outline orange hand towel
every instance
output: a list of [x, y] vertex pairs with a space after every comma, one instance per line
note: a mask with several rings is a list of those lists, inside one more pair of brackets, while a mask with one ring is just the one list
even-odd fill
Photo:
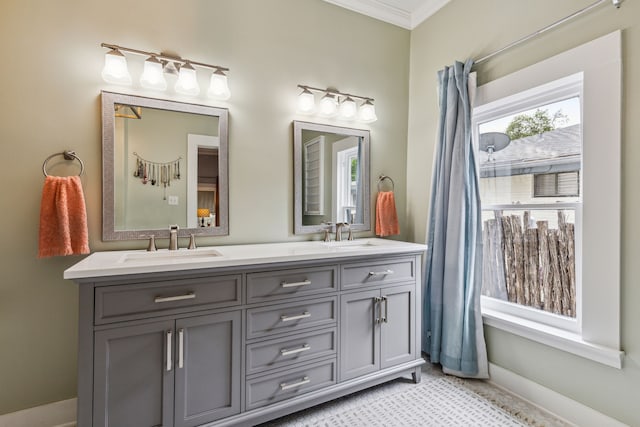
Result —
[[44, 184], [41, 201], [39, 235], [39, 258], [54, 256], [81, 254], [88, 254], [90, 251], [88, 243], [88, 233], [85, 202], [80, 177], [76, 176], [65, 177], [47, 176]]
[[376, 205], [376, 235], [381, 236], [385, 236], [396, 235], [400, 233], [395, 203], [394, 193], [390, 191], [388, 192], [379, 192], [377, 196]]

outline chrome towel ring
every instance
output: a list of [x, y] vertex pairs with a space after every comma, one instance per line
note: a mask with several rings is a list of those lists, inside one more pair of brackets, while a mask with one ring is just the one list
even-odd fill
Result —
[[65, 160], [77, 160], [80, 164], [80, 171], [78, 176], [82, 175], [84, 171], [84, 164], [82, 160], [76, 155], [75, 151], [69, 150], [65, 150], [65, 151], [58, 153], [53, 154], [46, 158], [43, 163], [42, 167], [42, 171], [45, 177], [49, 176], [46, 170], [46, 166], [49, 160], [57, 156], [63, 156]]
[[394, 190], [395, 185], [393, 179], [388, 176], [384, 175], [380, 175], [378, 180], [377, 183], [377, 188], [379, 193], [381, 190], [381, 185], [385, 180], [389, 180], [391, 183], [391, 187], [392, 185], [391, 191], [395, 191]]

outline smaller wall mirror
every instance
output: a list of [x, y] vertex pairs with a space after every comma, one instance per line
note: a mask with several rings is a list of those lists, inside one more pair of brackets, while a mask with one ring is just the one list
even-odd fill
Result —
[[368, 130], [361, 130], [306, 122], [294, 121], [294, 234], [316, 233], [327, 229], [330, 223], [333, 229], [336, 223], [348, 223], [353, 231], [370, 231], [369, 154], [370, 134]]
[[220, 108], [106, 92], [102, 92], [103, 129], [103, 240], [121, 240], [145, 238], [149, 236], [168, 237], [170, 225], [179, 225], [179, 236], [198, 235], [228, 235], [228, 110]]

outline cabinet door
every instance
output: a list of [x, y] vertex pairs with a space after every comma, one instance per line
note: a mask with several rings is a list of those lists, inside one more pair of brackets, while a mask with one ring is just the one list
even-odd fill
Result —
[[173, 400], [174, 376], [172, 364], [173, 354], [172, 338], [174, 321], [163, 321], [154, 323], [96, 331], [95, 341], [94, 397], [93, 427], [154, 427], [159, 426], [168, 427], [173, 425]]
[[380, 292], [382, 298], [381, 305], [382, 315], [385, 320], [381, 324], [381, 368], [387, 367], [414, 360], [416, 356], [415, 329], [416, 316], [415, 309], [415, 284], [384, 289]]
[[196, 426], [239, 413], [240, 409], [240, 359], [241, 342], [240, 311], [180, 319], [176, 321], [175, 394], [175, 427]]
[[379, 304], [377, 300], [380, 295], [380, 291], [376, 290], [360, 292], [341, 296], [340, 327], [340, 382], [376, 371], [380, 368], [380, 342], [376, 320], [379, 316]]

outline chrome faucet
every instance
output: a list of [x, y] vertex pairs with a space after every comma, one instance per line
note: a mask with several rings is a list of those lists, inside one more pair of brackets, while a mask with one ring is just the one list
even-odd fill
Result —
[[169, 242], [169, 250], [178, 250], [178, 232], [179, 226], [177, 225], [171, 225], [170, 227]]
[[324, 239], [323, 237], [324, 242], [329, 242], [331, 241], [331, 237], [330, 235], [332, 228], [332, 223], [330, 222], [324, 222], [321, 224], [327, 227], [323, 230], [324, 232]]
[[353, 240], [353, 236], [350, 224], [345, 222], [341, 222], [343, 223], [337, 223], [336, 225], [336, 229], [335, 233], [336, 235], [335, 240], [338, 241], [342, 241], [342, 229], [346, 227], [349, 232], [348, 236], [348, 240]]

